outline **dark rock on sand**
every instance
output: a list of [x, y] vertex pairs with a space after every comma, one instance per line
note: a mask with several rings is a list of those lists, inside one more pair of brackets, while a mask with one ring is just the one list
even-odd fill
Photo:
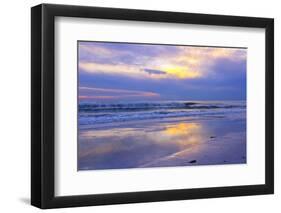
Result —
[[195, 160], [193, 160], [188, 163], [196, 163], [198, 161]]

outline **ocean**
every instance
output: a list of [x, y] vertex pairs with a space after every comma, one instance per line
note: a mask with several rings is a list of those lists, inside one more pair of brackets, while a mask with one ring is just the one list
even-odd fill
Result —
[[84, 102], [79, 104], [78, 155], [78, 170], [95, 170], [118, 169], [141, 168], [187, 166], [239, 164], [247, 164], [246, 147], [246, 101], [163, 101], [161, 102], [148, 102], [90, 103]]
[[116, 122], [121, 122], [143, 120], [160, 119], [182, 117], [190, 117], [202, 119], [203, 118], [209, 118], [215, 116], [223, 116], [231, 119], [238, 116], [245, 116], [246, 110], [246, 101], [160, 101], [156, 102], [135, 102], [105, 103], [85, 102], [79, 104], [79, 128], [90, 128], [100, 124], [108, 124]]

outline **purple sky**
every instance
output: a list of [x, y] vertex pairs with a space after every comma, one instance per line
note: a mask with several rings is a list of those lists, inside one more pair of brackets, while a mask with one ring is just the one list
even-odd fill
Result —
[[137, 44], [129, 43], [91, 42], [81, 42], [80, 40], [79, 44], [79, 99], [87, 101], [148, 101], [171, 100], [246, 100], [246, 59], [247, 49], [185, 46]]

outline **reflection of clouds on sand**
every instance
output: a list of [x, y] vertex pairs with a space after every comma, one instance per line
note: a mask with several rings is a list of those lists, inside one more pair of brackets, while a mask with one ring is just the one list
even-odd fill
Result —
[[[79, 170], [96, 169], [103, 169], [147, 167], [197, 165], [237, 163], [245, 163], [246, 147], [246, 135], [243, 121], [238, 122], [218, 120], [199, 122], [161, 122], [155, 123], [151, 122], [139, 123], [137, 122], [128, 126], [121, 125], [114, 128], [107, 128], [92, 130], [86, 130], [80, 131], [79, 138]], [[211, 135], [217, 135], [212, 139]]]
[[107, 137], [112, 136], [119, 137], [133, 135], [136, 130], [136, 128], [114, 128], [111, 130], [92, 130], [82, 131], [79, 136], [85, 139], [92, 139], [96, 137]]
[[167, 127], [163, 133], [166, 135], [168, 135], [174, 144], [184, 147], [193, 145], [197, 145], [201, 143], [203, 138], [204, 138], [204, 131], [202, 125], [198, 123], [178, 123], [180, 124], [171, 125]]
[[153, 167], [172, 166], [176, 165], [179, 166], [190, 165], [192, 161], [195, 161], [191, 164], [204, 165], [223, 164], [246, 163], [246, 146], [245, 141], [246, 135], [245, 131], [240, 133], [230, 133], [224, 136], [220, 137], [220, 140], [214, 139], [210, 140], [206, 143], [198, 144], [198, 146], [192, 146], [183, 150], [164, 157], [155, 160], [155, 161], [145, 164], [139, 167]]
[[166, 128], [165, 133], [169, 135], [176, 135], [180, 134], [180, 135], [184, 134], [185, 135], [189, 135], [191, 133], [195, 133], [193, 132], [201, 129], [201, 125], [200, 124], [192, 123], [180, 123], [175, 125], [169, 126]]
[[115, 144], [101, 144], [103, 145], [98, 145], [91, 149], [85, 150], [84, 152], [80, 153], [80, 156], [78, 156], [82, 158], [84, 157], [91, 156], [95, 156], [109, 153], [113, 151], [113, 150], [117, 148]]
[[[153, 161], [140, 166], [141, 167], [150, 167], [156, 165], [160, 165], [160, 163], [166, 162], [166, 165], [168, 165], [167, 162], [172, 161], [176, 158], [183, 157], [188, 158], [188, 155], [199, 152], [204, 146], [202, 146], [207, 137], [206, 131], [203, 126], [199, 123], [188, 123], [180, 122], [182, 123], [168, 125], [164, 131], [158, 133], [163, 135], [163, 137], [159, 137], [161, 142], [162, 143], [167, 142], [165, 143], [170, 143], [180, 148], [179, 151], [163, 157], [161, 158], [156, 159]], [[162, 139], [166, 137], [166, 141]], [[188, 161], [184, 162], [188, 164]]]

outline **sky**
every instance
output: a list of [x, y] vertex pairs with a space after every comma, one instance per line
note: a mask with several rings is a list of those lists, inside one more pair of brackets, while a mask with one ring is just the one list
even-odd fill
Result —
[[90, 42], [78, 41], [79, 101], [107, 102], [138, 101], [205, 100], [246, 100], [246, 71], [247, 49], [243, 48], [229, 48], [175, 45], [142, 44], [130, 43], [96, 42]]

